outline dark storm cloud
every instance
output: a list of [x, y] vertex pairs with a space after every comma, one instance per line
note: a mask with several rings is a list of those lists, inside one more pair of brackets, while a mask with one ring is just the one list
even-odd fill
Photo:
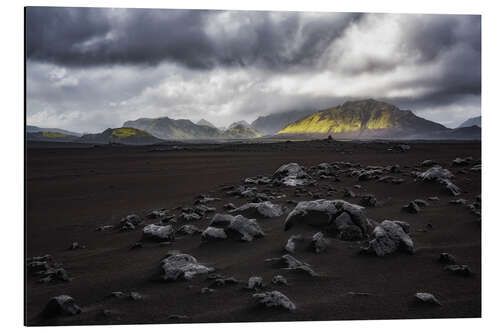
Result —
[[[226, 66], [247, 66], [256, 64], [271, 68], [280, 68], [300, 64], [313, 64], [317, 58], [342, 31], [361, 16], [360, 14], [343, 14], [309, 22], [303, 27], [300, 13], [240, 12], [228, 12], [226, 18], [221, 11], [138, 9], [59, 8], [33, 7], [27, 9], [27, 53], [28, 59], [44, 61], [71, 66], [122, 64], [155, 65], [163, 61], [173, 61], [191, 68], [202, 69], [209, 69], [219, 65]], [[216, 29], [212, 34], [209, 30], [212, 24]], [[229, 26], [229, 32], [224, 26]]]
[[243, 119], [250, 121], [261, 115], [296, 109], [322, 109], [351, 100], [370, 98], [380, 99], [447, 125], [453, 126], [481, 112], [481, 16], [276, 12], [125, 9], [31, 7], [27, 9], [26, 23], [27, 43], [27, 112], [29, 122], [50, 127], [64, 127], [71, 130], [94, 131], [120, 125], [126, 120], [142, 117], [170, 116], [174, 118], [207, 119], [220, 125]]

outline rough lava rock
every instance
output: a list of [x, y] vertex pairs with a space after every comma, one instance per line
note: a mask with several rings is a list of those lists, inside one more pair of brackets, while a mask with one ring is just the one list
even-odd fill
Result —
[[311, 267], [308, 263], [303, 262], [288, 254], [281, 256], [281, 260], [287, 265], [287, 267], [283, 269], [292, 270], [303, 271], [305, 272], [312, 276], [318, 276], [318, 275]]
[[335, 221], [336, 222], [337, 217], [345, 213], [349, 216], [349, 221], [345, 220], [347, 224], [339, 228], [339, 224], [335, 223], [334, 226], [338, 232], [347, 231], [348, 227], [352, 229], [359, 229], [360, 238], [367, 236], [371, 228], [367, 218], [364, 213], [364, 207], [341, 200], [330, 200], [321, 199], [313, 201], [305, 201], [299, 202], [295, 208], [290, 212], [285, 221], [285, 230], [290, 229], [294, 224], [303, 222], [316, 227], [326, 227], [330, 225]]
[[77, 305], [72, 297], [67, 295], [61, 295], [51, 298], [50, 300], [42, 312], [42, 316], [47, 318], [56, 316], [61, 315], [66, 315], [66, 316], [78, 314], [82, 312], [81, 308]]
[[415, 294], [415, 298], [416, 298], [418, 302], [427, 304], [436, 305], [441, 305], [440, 301], [432, 294], [424, 292], [420, 292]]
[[278, 291], [274, 290], [274, 291], [253, 294], [253, 298], [257, 299], [259, 303], [267, 307], [281, 307], [290, 311], [296, 310], [295, 304], [285, 295]]
[[312, 240], [311, 243], [312, 247], [316, 253], [320, 253], [325, 251], [327, 247], [327, 243], [325, 238], [322, 232], [318, 232], [312, 236]]
[[195, 276], [201, 274], [205, 274], [213, 272], [215, 268], [208, 267], [198, 263], [196, 258], [188, 254], [176, 253], [169, 256], [161, 261], [161, 268], [163, 272], [163, 279], [167, 281], [174, 281], [180, 279], [190, 280]]
[[201, 234], [201, 238], [203, 241], [218, 240], [227, 239], [227, 236], [224, 230], [225, 229], [208, 226]]
[[253, 276], [249, 278], [247, 286], [247, 289], [252, 290], [257, 290], [263, 288], [263, 278], [259, 276]]
[[414, 245], [412, 240], [408, 234], [410, 226], [407, 222], [386, 220], [375, 227], [372, 234], [373, 238], [369, 242], [367, 247], [362, 249], [362, 253], [373, 253], [378, 256], [382, 256], [390, 254], [398, 250], [401, 250], [413, 254], [414, 252]]
[[300, 234], [297, 235], [293, 235], [288, 239], [286, 244], [284, 248], [285, 251], [289, 253], [294, 253], [296, 249], [296, 242], [299, 241], [303, 241], [304, 237]]
[[173, 240], [175, 239], [175, 230], [171, 225], [167, 225], [163, 226], [154, 224], [146, 225], [143, 229], [143, 233], [144, 235], [164, 241]]
[[284, 184], [288, 186], [304, 185], [310, 182], [311, 178], [305, 171], [303, 167], [296, 163], [290, 163], [283, 165], [277, 169], [273, 175], [273, 179], [277, 179]]
[[241, 240], [250, 242], [257, 237], [262, 237], [265, 235], [260, 226], [255, 219], [248, 219], [241, 215], [236, 215], [227, 228], [227, 230], [236, 232], [241, 236]]
[[248, 203], [241, 206], [233, 210], [229, 211], [230, 214], [240, 214], [249, 217], [255, 217], [272, 218], [281, 216], [284, 213], [280, 205], [271, 203], [269, 200], [264, 202], [254, 203]]

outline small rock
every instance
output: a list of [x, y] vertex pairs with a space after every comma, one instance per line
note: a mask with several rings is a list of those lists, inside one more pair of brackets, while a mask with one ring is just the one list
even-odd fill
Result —
[[403, 209], [404, 210], [409, 213], [416, 214], [421, 211], [420, 210], [419, 205], [413, 201], [411, 201], [408, 205], [404, 206]]
[[455, 257], [452, 255], [448, 253], [440, 253], [438, 261], [441, 263], [450, 265], [451, 264], [456, 264], [457, 261]]
[[312, 247], [316, 253], [320, 253], [325, 251], [327, 247], [327, 243], [322, 232], [317, 232], [319, 233], [314, 234], [312, 238], [312, 242], [311, 243]]
[[408, 223], [400, 221], [395, 221], [385, 220], [373, 229], [373, 239], [368, 242], [368, 247], [362, 248], [362, 253], [373, 253], [379, 256], [390, 254], [400, 249], [401, 250], [410, 253], [414, 253], [414, 245], [412, 240], [408, 235], [410, 226]]
[[42, 313], [42, 317], [54, 317], [60, 315], [74, 315], [78, 314], [82, 312], [81, 308], [77, 305], [72, 297], [67, 295], [61, 295], [52, 298], [48, 303]]
[[272, 278], [271, 282], [274, 284], [281, 285], [288, 285], [288, 282], [286, 278], [281, 275], [276, 275]]
[[201, 239], [204, 241], [217, 240], [227, 239], [227, 236], [224, 230], [224, 229], [209, 226], [205, 229], [201, 235]]
[[177, 280], [181, 278], [188, 280], [192, 279], [195, 275], [211, 273], [214, 269], [203, 265], [198, 263], [198, 261], [193, 256], [186, 254], [176, 253], [169, 256], [161, 261], [161, 268], [163, 271], [163, 280]]
[[454, 274], [459, 275], [466, 276], [470, 276], [472, 273], [470, 269], [467, 265], [462, 265], [455, 264], [451, 265], [448, 265], [444, 267], [444, 269]]
[[291, 311], [295, 310], [296, 308], [295, 304], [286, 296], [280, 292], [275, 290], [275, 291], [266, 292], [262, 293], [257, 293], [252, 296], [257, 299], [259, 304], [261, 304], [267, 307], [281, 307]]
[[247, 286], [247, 289], [251, 290], [255, 290], [263, 288], [263, 281], [262, 277], [257, 276], [253, 276], [249, 278]]
[[423, 292], [420, 292], [415, 294], [415, 298], [416, 298], [418, 302], [428, 304], [437, 305], [441, 305], [441, 304], [436, 297], [432, 294]]
[[143, 234], [146, 236], [165, 241], [170, 241], [175, 239], [175, 229], [170, 225], [163, 226], [154, 224], [146, 225], [143, 229]]
[[300, 234], [296, 235], [293, 235], [288, 239], [284, 249], [285, 249], [286, 252], [290, 253], [294, 253], [296, 248], [296, 241], [301, 241], [303, 240], [303, 236]]
[[241, 240], [250, 242], [257, 237], [262, 237], [265, 235], [260, 226], [255, 219], [248, 219], [241, 215], [237, 215], [230, 224], [227, 228], [227, 230], [236, 232], [241, 236]]

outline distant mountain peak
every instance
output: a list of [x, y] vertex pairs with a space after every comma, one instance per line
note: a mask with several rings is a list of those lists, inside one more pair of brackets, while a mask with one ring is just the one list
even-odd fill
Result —
[[202, 126], [208, 126], [214, 128], [215, 128], [217, 127], [210, 122], [202, 118], [203, 119], [201, 119], [195, 124]]
[[235, 122], [234, 122], [230, 125], [229, 125], [228, 129], [230, 129], [239, 125], [243, 126], [247, 128], [251, 128], [252, 127], [247, 121], [243, 120]]
[[476, 116], [478, 117], [473, 117], [468, 119], [462, 123], [462, 124], [457, 127], [459, 128], [465, 127], [476, 126], [481, 127], [481, 116]]

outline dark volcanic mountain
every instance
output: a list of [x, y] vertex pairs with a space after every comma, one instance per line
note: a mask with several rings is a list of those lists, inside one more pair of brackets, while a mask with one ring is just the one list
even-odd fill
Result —
[[229, 125], [228, 129], [230, 129], [237, 126], [242, 126], [247, 128], [251, 128], [251, 126], [247, 121], [243, 120], [235, 122], [233, 122], [233, 123]]
[[28, 133], [47, 132], [52, 132], [59, 133], [71, 136], [75, 136], [76, 137], [82, 136], [82, 134], [57, 128], [42, 128], [35, 126], [30, 125], [26, 125], [26, 132]]
[[259, 132], [254, 129], [250, 127], [248, 127], [242, 124], [238, 124], [224, 131], [222, 134], [224, 138], [239, 139], [256, 138], [262, 136]]
[[474, 126], [481, 127], [481, 116], [477, 116], [477, 117], [470, 118], [468, 119], [459, 126], [457, 127], [460, 128]]
[[123, 128], [107, 129], [101, 133], [95, 134], [86, 134], [76, 140], [76, 142], [88, 143], [101, 144], [116, 143], [132, 145], [146, 145], [159, 143], [163, 141], [147, 132], [133, 128], [121, 127]]
[[285, 126], [289, 124], [305, 117], [315, 112], [311, 110], [302, 110], [300, 111], [291, 111], [281, 112], [259, 117], [252, 122], [251, 126], [255, 129], [261, 133], [266, 134], [273, 134], [284, 128]]
[[407, 110], [401, 110], [395, 106], [384, 102], [369, 99], [358, 101], [350, 101], [338, 106], [311, 114], [286, 126], [276, 134], [280, 137], [301, 137], [318, 138], [330, 135], [334, 138], [355, 139], [375, 139], [379, 138], [390, 139], [455, 139], [457, 135], [462, 139], [466, 137], [473, 139], [480, 138], [480, 130], [473, 128], [469, 131], [456, 133], [442, 125], [419, 117]]
[[128, 121], [123, 124], [123, 127], [130, 127], [146, 131], [161, 139], [168, 140], [185, 140], [208, 139], [219, 139], [221, 136], [221, 131], [213, 127], [202, 125], [198, 125], [189, 120], [183, 119], [179, 119], [177, 120], [166, 117], [160, 118], [141, 118], [134, 121]]

